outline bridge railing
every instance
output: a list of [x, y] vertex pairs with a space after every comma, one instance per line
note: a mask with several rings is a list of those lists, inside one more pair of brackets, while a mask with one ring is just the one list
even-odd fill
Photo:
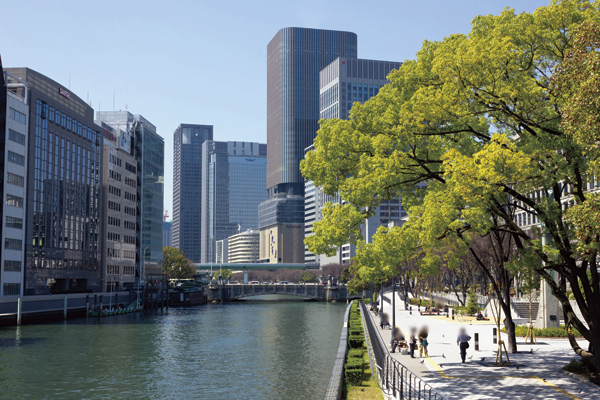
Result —
[[434, 400], [444, 400], [443, 396], [437, 393], [434, 388], [415, 375], [397, 360], [392, 358], [382, 337], [373, 321], [365, 304], [361, 300], [361, 312], [363, 323], [365, 337], [373, 376], [376, 377], [382, 389], [387, 395], [397, 399]]

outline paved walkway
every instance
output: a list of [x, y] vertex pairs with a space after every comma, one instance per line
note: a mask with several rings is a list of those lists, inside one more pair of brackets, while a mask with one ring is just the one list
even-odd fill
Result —
[[[576, 357], [566, 339], [538, 339], [537, 345], [524, 344], [523, 338], [517, 338], [518, 354], [509, 354], [512, 366], [500, 367], [493, 366], [496, 356], [497, 344], [493, 344], [493, 322], [458, 322], [444, 317], [422, 316], [416, 311], [417, 307], [413, 306], [412, 315], [404, 309], [404, 303], [396, 296], [396, 324], [408, 339], [412, 327], [419, 329], [423, 326], [429, 327], [429, 357], [424, 359], [410, 357], [399, 353], [391, 355], [433, 387], [447, 399], [561, 399], [600, 400], [600, 391], [562, 373], [562, 366]], [[459, 348], [455, 343], [460, 327], [464, 327], [472, 338], [467, 354], [467, 363], [461, 363]], [[383, 306], [383, 311], [391, 316], [390, 300], [392, 294], [385, 294], [386, 300]], [[391, 337], [391, 329], [378, 330], [385, 342], [389, 344]], [[479, 333], [479, 351], [474, 350], [474, 333]], [[370, 313], [375, 322], [379, 323], [379, 319]], [[587, 341], [581, 341], [582, 347], [587, 347]]]

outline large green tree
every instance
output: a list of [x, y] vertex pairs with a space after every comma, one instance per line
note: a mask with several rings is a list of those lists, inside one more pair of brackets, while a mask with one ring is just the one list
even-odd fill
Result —
[[165, 274], [171, 279], [187, 279], [192, 277], [197, 272], [189, 260], [185, 256], [181, 250], [167, 246], [163, 247], [163, 269]]
[[[347, 120], [323, 120], [315, 142], [315, 151], [309, 152], [301, 165], [302, 173], [331, 195], [339, 192], [346, 204], [327, 206], [306, 242], [312, 253], [329, 253], [349, 240], [357, 244], [358, 274], [362, 279], [375, 282], [396, 272], [399, 261], [419, 258], [419, 269], [426, 275], [436, 274], [440, 265], [456, 266], [463, 255], [473, 251], [472, 239], [501, 233], [510, 235], [510, 246], [518, 255], [499, 259], [510, 272], [531, 269], [544, 278], [563, 307], [568, 324], [576, 327], [595, 349], [600, 349], [600, 293], [596, 262], [597, 246], [590, 243], [582, 253], [573, 242], [577, 233], [583, 234], [582, 226], [598, 220], [595, 196], [589, 194], [588, 186], [597, 156], [586, 147], [598, 140], [568, 132], [563, 123], [564, 111], [577, 106], [577, 82], [568, 90], [562, 90], [553, 81], [569, 71], [562, 71], [563, 62], [577, 58], [571, 56], [575, 40], [584, 22], [597, 24], [600, 19], [599, 3], [580, 0], [556, 1], [531, 13], [516, 14], [508, 8], [497, 16], [479, 16], [474, 18], [470, 35], [452, 35], [439, 42], [425, 41], [415, 60], [409, 60], [389, 75], [390, 82], [375, 97], [363, 104], [355, 103]], [[383, 199], [401, 198], [410, 215], [408, 222], [401, 227], [381, 228], [371, 244], [362, 244], [360, 226]], [[587, 352], [571, 336], [571, 344], [576, 353], [600, 366], [600, 351]], [[566, 282], [570, 284], [587, 326], [575, 315], [564, 290]], [[517, 215], [527, 215], [539, 228], [518, 224]], [[590, 211], [578, 219], [574, 216], [577, 209]], [[571, 205], [574, 217], [567, 221], [566, 209]], [[581, 128], [572, 123], [575, 133]]]

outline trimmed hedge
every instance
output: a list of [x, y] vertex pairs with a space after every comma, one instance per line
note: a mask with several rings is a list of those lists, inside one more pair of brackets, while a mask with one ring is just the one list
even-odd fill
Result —
[[364, 333], [362, 329], [358, 327], [350, 327], [349, 331], [349, 335], [353, 335], [364, 336]]
[[[561, 325], [560, 327], [552, 327], [540, 329], [534, 327], [534, 333], [537, 338], [548, 337], [567, 337], [567, 332], [565, 326]], [[516, 336], [526, 336], [528, 329], [528, 325], [521, 325], [515, 327], [515, 332]], [[572, 329], [575, 337], [580, 337], [582, 336], [578, 330], [573, 327]], [[505, 328], [502, 328], [502, 331], [505, 332]]]
[[348, 354], [348, 359], [353, 358], [359, 358], [362, 360], [364, 356], [364, 349], [361, 349], [358, 348], [354, 349], [349, 349]]
[[363, 378], [363, 371], [362, 367], [359, 369], [350, 369], [346, 368], [345, 370], [345, 374], [346, 382], [347, 382], [354, 386], [358, 386], [358, 385], [362, 384]]
[[364, 339], [362, 336], [358, 335], [349, 335], [348, 339], [348, 343], [350, 348], [362, 348], [364, 344]]
[[358, 358], [354, 357], [352, 358], [348, 358], [346, 364], [345, 363], [345, 368], [350, 369], [358, 369], [358, 368], [362, 369], [364, 364], [362, 358]]

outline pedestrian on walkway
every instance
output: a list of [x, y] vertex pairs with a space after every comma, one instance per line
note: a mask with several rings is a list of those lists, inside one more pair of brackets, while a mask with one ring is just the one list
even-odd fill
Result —
[[460, 332], [457, 339], [457, 345], [459, 346], [462, 363], [465, 363], [466, 356], [466, 352], [469, 347], [469, 343], [468, 343], [471, 338], [466, 332], [465, 328], [461, 328]]
[[415, 346], [417, 342], [417, 338], [415, 337], [416, 331], [416, 329], [415, 328], [411, 328], [411, 333], [409, 341], [409, 345], [410, 353], [411, 358], [415, 358], [414, 355]]
[[428, 344], [428, 330], [426, 327], [422, 327], [420, 331], [418, 336], [419, 342], [419, 357], [428, 357], [428, 348], [427, 350]]

